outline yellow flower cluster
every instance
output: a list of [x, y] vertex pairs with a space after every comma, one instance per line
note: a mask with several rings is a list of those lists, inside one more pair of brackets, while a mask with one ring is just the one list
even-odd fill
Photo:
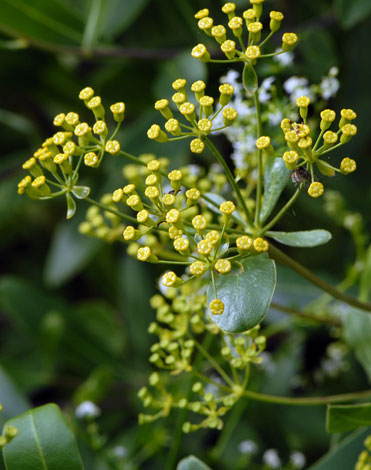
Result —
[[[237, 111], [231, 107], [226, 107], [230, 101], [234, 91], [234, 86], [227, 84], [220, 85], [219, 90], [219, 107], [217, 110], [214, 98], [205, 94], [206, 85], [201, 79], [191, 84], [191, 90], [196, 98], [197, 106], [188, 100], [186, 85], [187, 83], [185, 79], [177, 79], [171, 84], [175, 92], [172, 96], [172, 102], [177, 107], [177, 111], [186, 119], [183, 123], [174, 117], [173, 112], [167, 99], [161, 99], [156, 102], [154, 108], [160, 112], [167, 121], [164, 123], [165, 131], [157, 124], [153, 124], [147, 132], [148, 138], [162, 143], [169, 141], [192, 138], [190, 145], [190, 150], [194, 153], [198, 154], [202, 153], [205, 147], [204, 139], [212, 132], [221, 130], [231, 125], [237, 117]], [[213, 120], [221, 111], [224, 122], [224, 127], [218, 128], [213, 128]]]
[[324, 192], [324, 185], [320, 182], [316, 181], [314, 174], [314, 164], [321, 173], [327, 176], [334, 176], [336, 172], [340, 172], [346, 175], [356, 170], [356, 162], [352, 159], [347, 157], [342, 160], [339, 168], [334, 167], [326, 160], [320, 159], [320, 157], [348, 142], [357, 132], [357, 128], [352, 122], [356, 117], [356, 113], [350, 109], [342, 109], [339, 124], [339, 128], [337, 132], [330, 130], [331, 126], [336, 119], [336, 115], [335, 111], [328, 109], [323, 110], [320, 114], [321, 119], [320, 124], [320, 133], [314, 143], [310, 135], [311, 130], [307, 122], [308, 110], [310, 103], [310, 98], [306, 96], [302, 96], [297, 99], [296, 103], [299, 109], [299, 113], [303, 121], [298, 123], [286, 118], [282, 120], [281, 127], [289, 150], [285, 152], [282, 157], [288, 169], [294, 170], [292, 177], [293, 181], [300, 184], [309, 182], [308, 194], [312, 197], [316, 198], [321, 196]]
[[[264, 0], [250, 0], [251, 7], [243, 12], [241, 17], [236, 14], [236, 4], [229, 2], [223, 5], [222, 12], [228, 16], [227, 26], [221, 24], [215, 25], [213, 19], [209, 15], [209, 10], [205, 8], [199, 11], [194, 15], [198, 22], [198, 27], [206, 34], [212, 37], [216, 40], [227, 59], [234, 62], [239, 61], [247, 63], [255, 64], [257, 59], [263, 56], [261, 50], [264, 45], [271, 36], [279, 30], [284, 17], [283, 13], [276, 11], [271, 11], [269, 15], [269, 31], [265, 39], [262, 40], [263, 23], [261, 21]], [[204, 62], [213, 62], [205, 45], [201, 43], [192, 48], [192, 56]], [[293, 48], [298, 41], [298, 36], [294, 33], [284, 33], [282, 37], [282, 49], [279, 53], [287, 52]]]

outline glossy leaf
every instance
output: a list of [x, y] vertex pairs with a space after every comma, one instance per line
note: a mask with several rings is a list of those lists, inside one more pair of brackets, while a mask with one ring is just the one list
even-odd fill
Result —
[[25, 0], [1, 0], [0, 30], [13, 36], [19, 36], [28, 39], [33, 42], [42, 47], [50, 47], [51, 44], [59, 46], [68, 45], [78, 46], [81, 41], [83, 28], [83, 24], [80, 18], [73, 14], [73, 10], [58, 0], [32, 0], [32, 2]]
[[344, 323], [344, 337], [347, 343], [353, 348], [357, 358], [360, 361], [368, 376], [371, 382], [371, 340], [370, 342], [371, 334], [371, 315], [355, 308], [349, 308], [345, 314]]
[[104, 29], [103, 34], [108, 37], [114, 36], [119, 33], [121, 34], [129, 27], [130, 27], [135, 20], [148, 4], [149, 0], [137, 0], [133, 1], [113, 0], [104, 0], [105, 14]]
[[318, 168], [321, 173], [327, 176], [332, 177], [335, 175], [335, 171], [331, 165], [326, 162], [322, 160], [318, 160], [317, 159], [316, 164]]
[[243, 70], [242, 77], [243, 85], [247, 95], [251, 97], [252, 97], [257, 90], [258, 88], [258, 82], [257, 75], [254, 69], [254, 67], [247, 63], [246, 63]]
[[282, 158], [277, 158], [271, 155], [267, 160], [264, 176], [264, 198], [261, 209], [260, 216], [260, 222], [264, 223], [267, 218], [271, 213], [290, 178], [290, 170], [288, 170]]
[[63, 222], [57, 226], [54, 233], [50, 248], [48, 253], [44, 271], [44, 278], [48, 285], [53, 286], [59, 286], [66, 282], [83, 268], [95, 254], [99, 248], [100, 244], [98, 240], [84, 236], [78, 233], [77, 228], [77, 223]]
[[0, 401], [3, 407], [3, 409], [0, 415], [0, 426], [2, 426], [6, 420], [14, 416], [24, 412], [31, 408], [31, 405], [25, 396], [21, 392], [10, 377], [5, 369], [0, 365]]
[[192, 455], [190, 456], [185, 458], [180, 461], [177, 467], [177, 470], [211, 470], [210, 467], [209, 467], [196, 457]]
[[84, 199], [89, 196], [90, 192], [90, 187], [86, 186], [73, 186], [72, 190], [71, 191], [74, 195], [76, 197], [79, 199]]
[[326, 426], [328, 432], [333, 433], [338, 433], [355, 430], [356, 429], [367, 426], [371, 426], [371, 403], [364, 403], [366, 404], [344, 405], [327, 405]]
[[343, 440], [337, 445], [334, 446], [329, 452], [310, 468], [310, 470], [332, 470], [353, 469], [360, 453], [364, 448], [363, 443], [366, 437], [370, 434], [370, 429], [358, 430]]
[[[276, 272], [274, 260], [269, 259], [268, 254], [260, 254], [260, 255], [248, 258], [243, 261], [238, 268], [234, 268], [229, 274], [219, 276], [216, 281], [217, 293], [218, 298], [224, 302], [225, 307], [223, 315], [213, 315], [209, 312], [210, 317], [222, 330], [234, 333], [245, 331], [252, 328], [261, 322], [269, 308], [276, 284]], [[211, 283], [208, 290], [208, 304], [215, 299], [213, 286]]]
[[18, 430], [18, 435], [12, 442], [5, 447], [3, 452], [5, 464], [7, 470], [18, 470], [22, 469], [33, 470], [83, 470], [83, 466], [74, 436], [68, 427], [60, 410], [56, 404], [49, 404], [38, 408], [33, 409], [6, 422], [5, 427], [10, 425], [15, 426]]
[[267, 236], [285, 245], [296, 247], [313, 247], [317, 246], [322, 245], [328, 242], [332, 237], [331, 233], [327, 231], [322, 229], [307, 231], [289, 232], [280, 232], [270, 231], [266, 232]]
[[66, 193], [67, 207], [66, 219], [71, 219], [75, 214], [77, 209], [75, 200], [73, 198], [70, 193]]
[[337, 0], [335, 3], [338, 14], [344, 27], [348, 29], [352, 28], [360, 22], [364, 20], [367, 16], [371, 14], [371, 2], [368, 0], [354, 0], [350, 1], [346, 0]]
[[[204, 199], [203, 200], [204, 204], [213, 212], [219, 215], [221, 214], [219, 207], [222, 203], [226, 201], [226, 199], [219, 195], [214, 193], [209, 192], [204, 195], [210, 200], [214, 202], [214, 204]], [[238, 211], [233, 212], [233, 217], [237, 219], [242, 225], [246, 224], [241, 215]]]

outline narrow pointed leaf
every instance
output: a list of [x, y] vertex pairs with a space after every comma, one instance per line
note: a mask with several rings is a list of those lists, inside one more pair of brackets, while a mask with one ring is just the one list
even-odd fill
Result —
[[246, 63], [243, 70], [242, 77], [243, 81], [243, 85], [247, 95], [250, 97], [254, 95], [258, 88], [258, 81], [256, 73], [254, 69], [250, 64]]
[[3, 453], [5, 464], [7, 470], [67, 470], [83, 470], [83, 466], [74, 435], [68, 427], [60, 410], [56, 404], [49, 404], [31, 410], [7, 421], [4, 427], [10, 426], [15, 426], [18, 430], [18, 434], [16, 438], [4, 448]]
[[86, 186], [74, 186], [71, 191], [74, 195], [76, 197], [79, 199], [83, 199], [89, 196], [90, 192], [90, 187]]
[[328, 432], [333, 433], [338, 433], [355, 430], [361, 427], [371, 426], [371, 403], [364, 403], [366, 404], [344, 405], [327, 405], [326, 426]]
[[76, 212], [76, 203], [70, 193], [68, 193], [66, 194], [67, 204], [67, 210], [66, 217], [67, 219], [71, 219], [74, 215]]
[[322, 160], [318, 160], [317, 159], [316, 164], [320, 172], [325, 175], [331, 177], [335, 175], [335, 171], [332, 167], [331, 165], [330, 165], [326, 162]]
[[178, 463], [177, 470], [211, 470], [210, 467], [209, 467], [196, 457], [192, 455], [188, 457], [183, 459]]
[[273, 156], [269, 156], [266, 164], [264, 176], [264, 198], [260, 214], [260, 222], [264, 223], [273, 210], [281, 194], [290, 178], [290, 170], [288, 170], [282, 158], [278, 158]]
[[[269, 308], [276, 284], [276, 271], [274, 261], [269, 258], [267, 254], [260, 254], [260, 255], [248, 258], [243, 261], [238, 268], [234, 268], [229, 274], [219, 276], [216, 281], [217, 293], [217, 297], [224, 302], [224, 313], [221, 315], [214, 315], [209, 312], [210, 317], [222, 330], [234, 333], [245, 331], [252, 328], [261, 322]], [[208, 304], [215, 299], [213, 286], [211, 283], [208, 290]]]
[[295, 247], [313, 247], [317, 246], [322, 245], [328, 242], [332, 237], [331, 233], [327, 231], [322, 229], [307, 231], [289, 232], [282, 232], [270, 231], [266, 232], [266, 236], [272, 238], [282, 244]]

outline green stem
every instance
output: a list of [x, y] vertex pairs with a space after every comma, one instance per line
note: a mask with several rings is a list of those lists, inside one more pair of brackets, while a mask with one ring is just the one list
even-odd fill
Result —
[[137, 219], [109, 207], [89, 197], [87, 197], [83, 199], [88, 203], [95, 205], [99, 207], [105, 211], [112, 213], [120, 217], [121, 218], [133, 223], [137, 223]]
[[270, 244], [270, 248], [269, 249], [270, 253], [274, 259], [287, 265], [291, 269], [298, 273], [301, 276], [328, 293], [335, 298], [355, 307], [366, 311], [371, 313], [371, 303], [362, 302], [355, 298], [351, 296], [340, 291], [318, 277], [311, 272], [306, 268], [299, 263], [294, 260], [277, 248]]
[[273, 36], [274, 32], [272, 32], [274, 31], [270, 32], [266, 38], [259, 44], [259, 48], [263, 48], [261, 47]]
[[[263, 176], [263, 154], [262, 150], [258, 150], [258, 173], [257, 184], [256, 201], [255, 218], [254, 220], [256, 228], [259, 224], [260, 213], [261, 207], [262, 198]], [[257, 89], [254, 94], [254, 100], [256, 112], [257, 126], [257, 138], [262, 137], [262, 125], [261, 112], [259, 98]]]
[[304, 312], [295, 309], [290, 307], [285, 306], [272, 302], [271, 307], [276, 310], [305, 319], [316, 322], [326, 324], [333, 326], [342, 326], [342, 321], [336, 318], [319, 316]]
[[120, 149], [119, 154], [122, 155], [136, 163], [143, 166], [146, 166], [146, 163], [141, 160], [137, 157], [121, 150]]
[[99, 18], [101, 14], [102, 6], [102, 0], [94, 0], [91, 2], [91, 6], [84, 31], [81, 45], [82, 49], [85, 53], [90, 53], [96, 38], [98, 30], [98, 26]]
[[250, 226], [254, 225], [252, 220], [244, 198], [243, 197], [239, 187], [234, 178], [233, 175], [224, 159], [217, 149], [210, 140], [206, 136], [205, 140], [206, 144], [224, 170], [227, 178], [235, 193], [236, 197], [240, 203], [242, 207], [246, 217], [247, 222]]
[[285, 205], [278, 213], [266, 226], [261, 229], [260, 234], [261, 236], [277, 223], [287, 211], [295, 202], [300, 194], [301, 190], [300, 186], [295, 192], [293, 195]]
[[249, 390], [245, 390], [241, 394], [248, 398], [258, 401], [269, 403], [289, 405], [312, 406], [343, 402], [355, 401], [371, 397], [371, 390], [342, 394], [319, 397], [286, 397], [263, 394]]

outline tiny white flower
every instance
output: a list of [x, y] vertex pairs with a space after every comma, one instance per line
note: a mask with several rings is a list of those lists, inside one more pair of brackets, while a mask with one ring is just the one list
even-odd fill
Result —
[[306, 460], [305, 455], [301, 452], [297, 451], [293, 451], [290, 456], [290, 462], [293, 466], [295, 469], [299, 470], [303, 468], [306, 462]]
[[98, 417], [101, 413], [101, 412], [100, 408], [96, 406], [93, 402], [89, 401], [85, 401], [78, 405], [78, 406], [75, 411], [75, 414], [77, 418], [88, 418], [93, 417], [91, 418]]
[[241, 454], [251, 454], [255, 453], [258, 449], [258, 447], [256, 443], [254, 441], [250, 440], [244, 440], [246, 441], [242, 441], [238, 446], [238, 450], [239, 450]]
[[279, 469], [281, 465], [281, 461], [278, 454], [277, 450], [273, 449], [268, 449], [263, 455], [263, 462], [268, 466], [273, 469]]
[[[292, 64], [294, 59], [294, 54], [291, 52], [286, 52], [279, 55], [273, 57], [273, 60], [283, 67], [286, 67]], [[281, 50], [277, 48], [275, 52], [279, 52]]]
[[326, 100], [330, 99], [331, 97], [335, 96], [339, 89], [340, 85], [339, 81], [337, 78], [333, 77], [327, 77], [323, 78], [320, 84], [320, 88], [322, 97]]
[[118, 458], [124, 458], [127, 454], [127, 449], [125, 446], [119, 445], [120, 446], [116, 446], [113, 450], [113, 454]]
[[259, 90], [259, 101], [262, 103], [266, 103], [270, 100], [271, 96], [271, 94], [265, 90], [264, 89], [260, 89], [262, 90]]
[[300, 88], [307, 87], [308, 83], [308, 80], [303, 77], [293, 76], [284, 82], [283, 86], [286, 93], [290, 95], [290, 94], [294, 92], [294, 90], [300, 87]]
[[282, 112], [278, 110], [279, 111], [273, 112], [268, 114], [268, 121], [270, 125], [274, 126], [279, 125], [283, 118], [283, 116]]
[[260, 88], [268, 91], [269, 90], [271, 89], [273, 82], [274, 84], [275, 78], [276, 77], [270, 76], [263, 80], [263, 82], [261, 84]]

